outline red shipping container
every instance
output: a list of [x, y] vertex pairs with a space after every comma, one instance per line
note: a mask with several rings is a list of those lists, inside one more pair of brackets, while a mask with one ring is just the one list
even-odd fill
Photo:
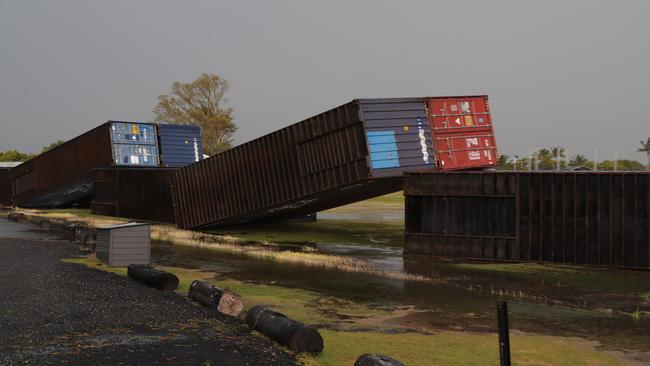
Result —
[[460, 97], [432, 97], [427, 99], [427, 113], [433, 141], [434, 149], [437, 155], [438, 168], [443, 171], [483, 168], [495, 166], [498, 160], [496, 144], [487, 96], [464, 96]]

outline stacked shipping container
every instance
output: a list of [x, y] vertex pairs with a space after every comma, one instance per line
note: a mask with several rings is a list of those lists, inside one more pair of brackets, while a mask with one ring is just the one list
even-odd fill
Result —
[[[165, 140], [158, 142], [157, 125], [148, 123], [109, 121], [83, 134], [12, 169], [11, 174], [13, 200], [16, 205], [26, 207], [53, 207], [76, 204], [88, 204], [92, 188], [91, 169], [113, 166], [155, 167], [161, 164], [160, 149], [166, 152], [165, 158], [177, 166], [194, 162], [196, 149], [201, 157], [200, 132], [197, 128], [188, 131], [187, 126], [165, 126]], [[174, 136], [175, 130], [185, 138], [192, 133], [195, 139], [199, 139], [198, 143], [191, 145], [192, 156], [190, 160], [184, 153], [177, 157], [177, 150], [168, 147], [167, 144], [175, 144]]]
[[203, 159], [203, 152], [199, 126], [191, 125], [180, 125], [158, 124], [158, 133], [161, 161], [161, 165], [167, 167], [182, 167]]

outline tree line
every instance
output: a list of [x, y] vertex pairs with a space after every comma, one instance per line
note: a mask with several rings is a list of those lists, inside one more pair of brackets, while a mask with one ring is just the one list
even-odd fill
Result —
[[[615, 171], [641, 171], [647, 169], [640, 161], [626, 159], [610, 160], [605, 160], [598, 162], [590, 160], [583, 154], [576, 154], [567, 159], [566, 149], [561, 147], [552, 147], [550, 148], [542, 148], [527, 157], [520, 157], [515, 154], [512, 158], [508, 155], [500, 155], [498, 160], [497, 169], [502, 170], [564, 170], [574, 168], [582, 168], [594, 170]], [[648, 157], [648, 163], [650, 168], [650, 137], [645, 141], [641, 141], [641, 146], [637, 151], [646, 153]]]
[[[0, 152], [0, 162], [23, 162], [29, 160], [38, 155], [37, 153], [23, 153], [13, 149]], [[41, 153], [43, 153], [67, 142], [63, 140], [58, 140], [54, 142], [45, 146], [41, 149]]]

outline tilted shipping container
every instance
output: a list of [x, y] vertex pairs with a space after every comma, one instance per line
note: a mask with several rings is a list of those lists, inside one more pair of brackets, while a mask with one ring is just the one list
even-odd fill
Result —
[[650, 268], [650, 173], [632, 172], [451, 172], [434, 174], [409, 174], [404, 186], [406, 199], [405, 214], [405, 254], [487, 260], [547, 262], [625, 267]]
[[109, 121], [12, 169], [11, 176], [13, 201], [17, 206], [28, 207], [55, 207], [77, 203], [88, 204], [92, 187], [90, 170], [113, 165], [136, 166], [157, 166], [159, 162], [155, 124]]
[[93, 169], [92, 179], [93, 189], [91, 208], [94, 214], [158, 222], [174, 223], [174, 218], [169, 181], [170, 174], [176, 168], [143, 168], [111, 167], [109, 168]]
[[[428, 110], [433, 98], [420, 97], [416, 98], [366, 99], [356, 100], [254, 140], [172, 173], [172, 194], [177, 224], [184, 228], [197, 228], [220, 224], [240, 223], [252, 220], [281, 219], [300, 216], [369, 198], [401, 190], [404, 172], [417, 171], [431, 171], [445, 167], [434, 148], [431, 130], [435, 120]], [[465, 97], [458, 97], [458, 112], [472, 115], [474, 107], [461, 109]], [[464, 168], [489, 166], [493, 163], [480, 162], [464, 163]], [[449, 148], [440, 155], [461, 153]], [[467, 122], [463, 122], [470, 132], [474, 130]], [[488, 113], [487, 104], [482, 113]], [[480, 126], [488, 124], [484, 119]], [[491, 145], [489, 150], [497, 154]], [[462, 152], [468, 154], [466, 147]]]
[[430, 126], [434, 140], [434, 148], [436, 152], [440, 170], [444, 171], [472, 169], [479, 167], [488, 167], [496, 165], [498, 156], [489, 105], [487, 96], [470, 96], [468, 97], [439, 97], [429, 98], [427, 105]]
[[201, 131], [199, 126], [191, 125], [158, 124], [158, 134], [161, 165], [168, 167], [182, 167], [199, 161], [203, 159], [203, 151], [201, 141]]

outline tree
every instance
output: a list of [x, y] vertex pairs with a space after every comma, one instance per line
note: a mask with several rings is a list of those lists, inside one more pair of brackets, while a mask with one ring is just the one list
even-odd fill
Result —
[[637, 150], [640, 152], [644, 152], [647, 154], [648, 164], [648, 169], [650, 169], [650, 137], [648, 137], [646, 141], [640, 141], [642, 147]]
[[225, 96], [229, 87], [229, 83], [216, 74], [207, 74], [203, 73], [191, 83], [173, 82], [169, 95], [160, 95], [156, 106], [153, 110], [156, 122], [164, 122], [187, 125], [197, 125], [201, 127], [201, 137], [204, 150], [207, 154], [212, 155], [230, 148], [232, 143], [232, 137], [237, 128], [233, 121], [232, 108], [226, 108], [222, 105], [227, 102]]
[[644, 170], [644, 166], [639, 161], [622, 159], [614, 161], [608, 160], [603, 161], [598, 164], [599, 170], [608, 171], [615, 171], [613, 170], [622, 171], [635, 171]]
[[48, 151], [65, 143], [67, 141], [62, 140], [58, 140], [56, 141], [43, 147], [41, 153], [47, 152]]
[[554, 159], [553, 161], [554, 156], [550, 150], [545, 148], [542, 148], [535, 153], [533, 157], [535, 160], [535, 165], [536, 169], [545, 170], [549, 170], [554, 169], [555, 165]]
[[510, 161], [510, 157], [508, 155], [500, 154], [498, 157], [497, 165], [497, 169], [500, 170], [511, 170], [513, 169], [513, 165]]
[[591, 163], [590, 162], [584, 155], [580, 154], [575, 154], [569, 161], [568, 165], [572, 167], [585, 166], [589, 165]]
[[28, 160], [34, 157], [35, 155], [36, 154], [23, 153], [19, 152], [16, 150], [6, 150], [8, 151], [0, 152], [0, 161], [3, 162], [20, 162]]

